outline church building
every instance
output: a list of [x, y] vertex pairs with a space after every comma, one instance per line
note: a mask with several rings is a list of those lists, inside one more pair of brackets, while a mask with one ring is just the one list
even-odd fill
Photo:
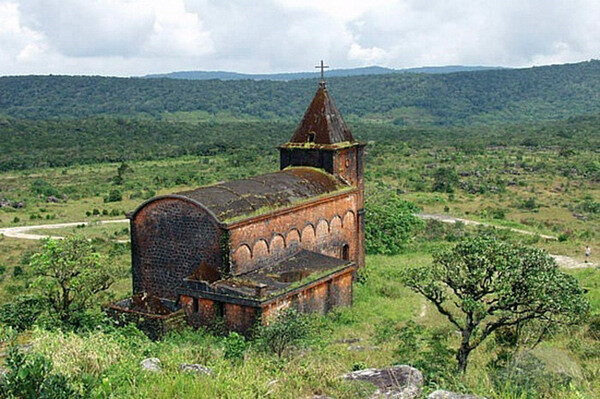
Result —
[[363, 161], [365, 144], [355, 140], [329, 94], [325, 82], [321, 80], [317, 91], [296, 131], [288, 142], [280, 146], [280, 171], [156, 197], [145, 202], [130, 214], [133, 282], [133, 297], [108, 306], [111, 313], [139, 317], [163, 325], [171, 319], [197, 326], [208, 325], [220, 319], [227, 329], [243, 332], [288, 308], [294, 308], [299, 311], [324, 313], [335, 307], [351, 305], [353, 277], [356, 270], [364, 265], [364, 200]]

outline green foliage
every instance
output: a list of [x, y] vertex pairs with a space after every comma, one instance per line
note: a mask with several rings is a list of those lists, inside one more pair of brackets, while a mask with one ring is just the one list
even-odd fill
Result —
[[8, 370], [0, 382], [0, 391], [3, 397], [19, 399], [74, 399], [85, 397], [73, 387], [68, 378], [61, 374], [57, 373], [53, 373], [53, 365], [51, 361], [43, 356], [38, 354], [25, 354], [16, 347], [14, 345], [9, 351], [6, 363]]
[[19, 296], [12, 302], [3, 304], [0, 308], [0, 323], [11, 327], [19, 331], [27, 330], [32, 327], [47, 306], [47, 304], [43, 298], [27, 295], [29, 296]]
[[122, 201], [122, 193], [119, 189], [114, 189], [109, 192], [108, 196], [104, 198], [104, 203], [117, 202]]
[[35, 288], [45, 299], [60, 320], [67, 323], [71, 321], [74, 315], [100, 303], [104, 294], [114, 281], [116, 272], [112, 262], [107, 262], [106, 257], [95, 251], [91, 243], [83, 237], [72, 236], [61, 240], [46, 239], [40, 252], [32, 255], [30, 266]]
[[381, 195], [374, 195], [367, 197], [365, 208], [366, 208], [366, 249], [368, 254], [382, 254], [391, 255], [401, 253], [412, 239], [414, 235], [424, 224], [418, 217], [413, 215], [421, 210], [418, 207], [394, 194], [385, 194]]
[[[431, 75], [417, 74], [395, 74], [346, 77], [333, 77], [327, 80], [329, 88], [344, 114], [383, 119], [390, 123], [441, 124], [512, 122], [563, 118], [600, 112], [600, 108], [594, 94], [600, 91], [600, 61], [532, 68], [483, 71]], [[37, 119], [62, 117], [73, 118], [106, 114], [163, 118], [182, 113], [215, 116], [226, 112], [234, 117], [251, 117], [263, 119], [300, 117], [316, 88], [305, 80], [281, 81], [238, 80], [234, 81], [153, 79], [77, 76], [15, 76], [0, 78], [0, 114]], [[539, 140], [534, 136], [525, 141], [527, 145], [535, 145]]]
[[223, 340], [224, 358], [232, 360], [239, 360], [243, 359], [246, 350], [248, 346], [245, 337], [235, 332], [230, 332]]
[[403, 282], [410, 288], [432, 302], [438, 311], [447, 318], [462, 335], [461, 343], [457, 356], [459, 371], [465, 371], [469, 354], [491, 334], [500, 328], [515, 325], [531, 320], [550, 320], [555, 323], [578, 323], [587, 313], [590, 307], [582, 289], [573, 277], [560, 271], [552, 258], [542, 250], [506, 243], [490, 237], [477, 237], [464, 240], [450, 250], [436, 254], [433, 263], [425, 267], [407, 269], [402, 276]]
[[255, 329], [254, 333], [257, 345], [264, 350], [274, 354], [280, 358], [287, 352], [293, 349], [309, 345], [316, 332], [316, 327], [309, 315], [303, 314], [293, 309], [289, 309], [274, 318], [268, 325], [258, 325]]
[[452, 168], [441, 167], [436, 170], [433, 175], [434, 179], [432, 190], [438, 192], [453, 193], [455, 189], [459, 182], [459, 177], [455, 170]]
[[42, 179], [36, 179], [31, 186], [31, 190], [34, 194], [43, 196], [47, 197], [50, 196], [54, 196], [56, 197], [60, 195], [59, 191], [51, 185], [46, 181]]

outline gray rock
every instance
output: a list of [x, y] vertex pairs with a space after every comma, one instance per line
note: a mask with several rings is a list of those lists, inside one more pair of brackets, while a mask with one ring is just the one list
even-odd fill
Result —
[[145, 370], [154, 372], [158, 372], [162, 370], [161, 365], [161, 361], [157, 358], [149, 358], [142, 360], [140, 363], [141, 367]]
[[479, 396], [468, 394], [461, 394], [443, 390], [436, 390], [427, 396], [427, 399], [486, 399]]
[[356, 352], [363, 351], [377, 350], [380, 349], [376, 346], [370, 346], [354, 345], [350, 345], [346, 348], [350, 351], [358, 351]]
[[198, 364], [181, 364], [178, 368], [182, 371], [191, 372], [202, 375], [212, 375], [213, 371], [209, 368], [205, 366]]
[[397, 399], [413, 399], [420, 396], [423, 384], [423, 376], [420, 371], [412, 367], [405, 365], [400, 365], [387, 368], [379, 369], [370, 368], [349, 373], [343, 376], [344, 379], [349, 380], [369, 382], [378, 388], [371, 398], [376, 399], [390, 398]]
[[20, 209], [25, 207], [25, 203], [20, 201], [19, 202], [15, 202], [11, 203], [11, 206], [16, 209]]
[[53, 196], [49, 196], [46, 198], [46, 202], [49, 203], [59, 203], [60, 201], [57, 197]]

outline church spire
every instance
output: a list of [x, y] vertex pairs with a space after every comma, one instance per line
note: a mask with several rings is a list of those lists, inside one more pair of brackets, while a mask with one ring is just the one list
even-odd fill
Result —
[[322, 64], [316, 67], [321, 69], [321, 78], [318, 89], [312, 101], [306, 111], [302, 120], [288, 143], [312, 143], [324, 145], [328, 145], [346, 142], [354, 143], [354, 139], [350, 131], [337, 108], [327, 89], [324, 78], [324, 69], [329, 67]]

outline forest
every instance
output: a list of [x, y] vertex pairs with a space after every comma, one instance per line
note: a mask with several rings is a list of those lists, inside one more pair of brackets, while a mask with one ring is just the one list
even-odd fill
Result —
[[[442, 74], [403, 74], [371, 75], [334, 78], [329, 79], [329, 88], [347, 119], [360, 118], [403, 125], [453, 125], [503, 123], [563, 119], [567, 117], [600, 113], [600, 61], [595, 60], [581, 63], [519, 69], [491, 70]], [[0, 114], [24, 119], [77, 118], [99, 115], [133, 116], [161, 119], [178, 112], [198, 112], [213, 116], [222, 113], [239, 118], [282, 119], [299, 118], [316, 87], [310, 80], [297, 80], [286, 82], [242, 80], [231, 81], [123, 78], [88, 76], [15, 76], [0, 78]]]

